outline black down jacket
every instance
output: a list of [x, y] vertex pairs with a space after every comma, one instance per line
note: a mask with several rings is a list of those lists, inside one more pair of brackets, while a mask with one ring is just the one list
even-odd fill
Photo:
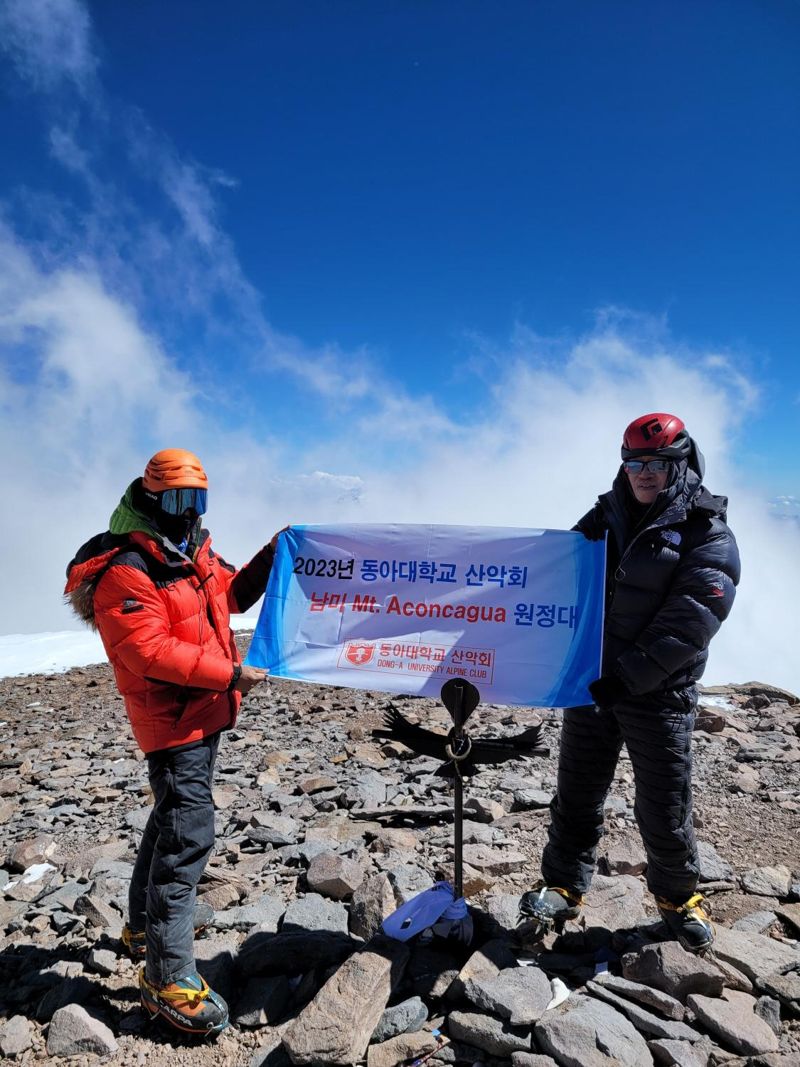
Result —
[[622, 467], [612, 487], [574, 527], [592, 541], [608, 534], [607, 593], [604, 638], [603, 674], [619, 676], [633, 696], [688, 688], [703, 675], [709, 643], [730, 611], [740, 575], [739, 555], [735, 539], [726, 522], [727, 498], [713, 495], [702, 485], [698, 472], [685, 466], [675, 484], [659, 497], [638, 527], [634, 528], [628, 505], [630, 490]]

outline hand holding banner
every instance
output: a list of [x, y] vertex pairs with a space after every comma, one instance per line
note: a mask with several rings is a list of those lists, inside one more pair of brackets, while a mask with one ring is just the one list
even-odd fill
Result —
[[484, 702], [555, 707], [589, 704], [588, 683], [599, 676], [602, 635], [605, 545], [569, 531], [420, 525], [292, 526], [281, 535], [262, 609], [246, 663], [267, 668], [272, 676], [399, 693], [438, 696], [442, 684], [453, 677], [466, 678], [478, 687]]

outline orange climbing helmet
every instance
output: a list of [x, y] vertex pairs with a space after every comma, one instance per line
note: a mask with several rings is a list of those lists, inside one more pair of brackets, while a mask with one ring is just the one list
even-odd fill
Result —
[[147, 463], [142, 482], [143, 488], [152, 493], [159, 493], [167, 489], [194, 488], [208, 490], [208, 479], [200, 459], [190, 451], [182, 449], [165, 449], [156, 453]]

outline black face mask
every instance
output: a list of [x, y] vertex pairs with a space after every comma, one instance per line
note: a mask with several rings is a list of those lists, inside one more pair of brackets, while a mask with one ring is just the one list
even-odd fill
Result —
[[197, 521], [197, 517], [192, 515], [173, 516], [159, 510], [153, 517], [155, 527], [170, 540], [174, 545], [179, 546], [189, 535]]
[[143, 488], [140, 479], [133, 489], [133, 501], [134, 507], [145, 515], [155, 530], [165, 536], [176, 547], [189, 537], [197, 521], [198, 517], [191, 512], [183, 515], [177, 516], [166, 513], [158, 506], [152, 495], [147, 493]]

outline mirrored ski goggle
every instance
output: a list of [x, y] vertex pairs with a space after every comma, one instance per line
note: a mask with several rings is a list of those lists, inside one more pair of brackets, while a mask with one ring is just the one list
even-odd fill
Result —
[[655, 473], [662, 473], [668, 471], [670, 467], [671, 461], [662, 459], [653, 459], [648, 461], [636, 460], [627, 460], [623, 462], [623, 466], [626, 472], [633, 473], [639, 473], [643, 471], [649, 471]]
[[197, 488], [180, 488], [164, 490], [161, 494], [160, 499], [161, 509], [168, 514], [176, 516], [182, 515], [188, 510], [193, 510], [198, 516], [204, 514], [207, 508], [207, 489]]

